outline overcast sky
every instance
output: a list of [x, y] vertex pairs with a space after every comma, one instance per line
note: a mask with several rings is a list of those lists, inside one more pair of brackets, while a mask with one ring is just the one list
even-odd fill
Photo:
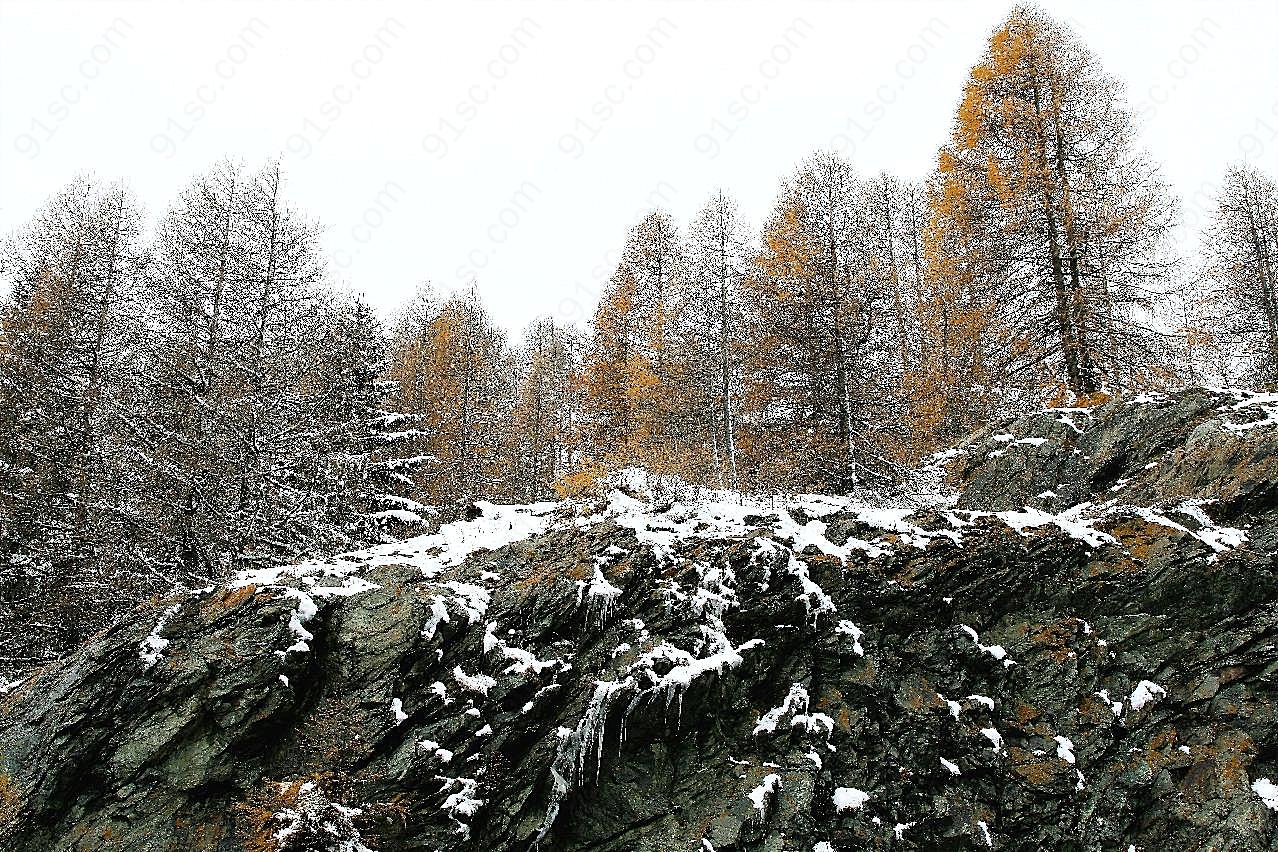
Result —
[[[781, 176], [815, 148], [839, 148], [864, 172], [924, 176], [945, 138], [968, 70], [1009, 5], [1005, 2], [679, 2], [151, 3], [0, 0], [0, 232], [16, 227], [79, 169], [129, 181], [151, 216], [158, 216], [185, 183], [226, 153], [256, 164], [282, 152], [294, 201], [323, 223], [334, 275], [389, 314], [424, 280], [449, 289], [475, 278], [498, 322], [516, 332], [538, 314], [579, 322], [588, 316], [629, 226], [651, 206], [663, 206], [685, 223], [719, 186], [733, 193], [754, 225], [767, 214]], [[1278, 174], [1278, 2], [1049, 2], [1042, 5], [1077, 29], [1109, 70], [1127, 82], [1130, 102], [1140, 111], [1144, 143], [1182, 197], [1191, 224], [1226, 162], [1245, 157]]]

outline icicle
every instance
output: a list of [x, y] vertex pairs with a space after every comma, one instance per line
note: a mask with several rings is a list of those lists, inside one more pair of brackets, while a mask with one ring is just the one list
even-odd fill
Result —
[[609, 710], [613, 696], [621, 690], [633, 684], [633, 680], [629, 678], [622, 682], [597, 681], [595, 691], [584, 715], [575, 732], [575, 749], [572, 782], [574, 787], [580, 787], [584, 781], [587, 757], [593, 752], [596, 764], [595, 781], [597, 783], [600, 770], [603, 745]]
[[530, 849], [539, 850], [541, 842], [552, 828], [560, 809], [560, 804], [570, 791], [581, 787], [585, 782], [587, 760], [593, 752], [595, 763], [595, 780], [597, 784], [601, 768], [602, 754], [609, 712], [614, 698], [618, 693], [635, 685], [632, 676], [622, 681], [596, 681], [596, 688], [582, 718], [574, 730], [562, 739], [551, 767], [552, 789], [545, 817]]
[[622, 590], [609, 582], [602, 572], [600, 567], [597, 563], [591, 581], [576, 580], [578, 609], [584, 604], [586, 609], [585, 621], [588, 629], [596, 627], [600, 629], [606, 626]]

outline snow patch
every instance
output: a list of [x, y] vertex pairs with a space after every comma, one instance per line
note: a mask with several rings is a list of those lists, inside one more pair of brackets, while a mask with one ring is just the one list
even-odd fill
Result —
[[994, 659], [1002, 662], [1005, 668], [1015, 665], [1015, 661], [1010, 658], [1005, 648], [1000, 645], [994, 645], [990, 646], [984, 645], [980, 642], [978, 633], [972, 628], [965, 624], [959, 624], [960, 629], [967, 633], [972, 640], [981, 651], [991, 655]]
[[454, 680], [465, 690], [487, 696], [489, 690], [496, 685], [495, 679], [487, 675], [482, 674], [474, 675], [468, 675], [458, 666], [453, 670]]
[[1278, 785], [1274, 784], [1269, 778], [1260, 778], [1252, 783], [1251, 788], [1262, 801], [1268, 809], [1278, 811]]
[[1140, 710], [1145, 706], [1158, 700], [1166, 695], [1165, 689], [1159, 685], [1149, 680], [1141, 680], [1132, 693], [1130, 699], [1130, 705], [1133, 710]]
[[833, 796], [833, 803], [837, 812], [841, 813], [847, 811], [860, 809], [870, 798], [869, 794], [856, 788], [846, 787], [840, 787], [835, 789]]
[[[156, 664], [169, 644], [168, 640], [159, 635], [169, 619], [179, 611], [180, 603], [173, 605], [166, 609], [150, 633], [141, 643], [140, 654], [145, 669], [149, 669]], [[7, 693], [13, 687], [17, 685], [20, 681], [15, 681], [0, 692]]]
[[1072, 765], [1076, 763], [1076, 759], [1073, 750], [1074, 747], [1072, 742], [1069, 738], [1058, 735], [1053, 738], [1057, 744], [1057, 749], [1056, 753], [1059, 758]]
[[851, 636], [853, 643], [853, 652], [859, 656], [864, 656], [864, 650], [860, 642], [864, 634], [862, 630], [850, 620], [840, 620], [835, 631], [838, 634]]
[[765, 776], [759, 785], [754, 788], [748, 795], [754, 809], [762, 813], [766, 810], [767, 804], [781, 786], [781, 778], [778, 774], [772, 773]]

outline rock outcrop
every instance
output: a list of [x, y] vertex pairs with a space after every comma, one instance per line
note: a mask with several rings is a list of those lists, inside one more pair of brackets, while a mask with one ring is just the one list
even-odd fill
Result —
[[1009, 422], [944, 457], [946, 496], [892, 509], [838, 498], [673, 500], [622, 488], [597, 501], [512, 507], [477, 504], [474, 516], [427, 536], [341, 558], [243, 575], [230, 585], [177, 595], [96, 637], [78, 653], [7, 688], [0, 700], [0, 836], [5, 850], [426, 852], [430, 850], [964, 850], [1278, 850], [1278, 399], [1213, 390], [1114, 401], [1094, 410], [1057, 409]]

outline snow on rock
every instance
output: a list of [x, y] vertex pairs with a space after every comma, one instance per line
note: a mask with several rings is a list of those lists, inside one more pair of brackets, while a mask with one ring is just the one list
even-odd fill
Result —
[[520, 505], [500, 505], [478, 500], [474, 505], [481, 513], [478, 517], [444, 524], [437, 532], [375, 547], [349, 555], [349, 560], [373, 565], [405, 565], [419, 569], [426, 577], [434, 577], [446, 569], [460, 564], [473, 554], [482, 550], [494, 550], [529, 538], [547, 529], [553, 521], [553, 513], [559, 504], [548, 502]]
[[1110, 695], [1108, 689], [1103, 689], [1092, 694], [1102, 699], [1110, 709], [1112, 713], [1115, 717], [1121, 716], [1123, 710], [1123, 706], [1122, 702], [1113, 700]]
[[806, 689], [800, 684], [793, 684], [782, 703], [763, 714], [753, 729], [753, 734], [758, 735], [762, 733], [774, 733], [778, 723], [787, 716], [792, 717], [796, 714], [806, 714], [809, 702], [809, 695]]
[[485, 656], [495, 650], [500, 652], [505, 658], [514, 661], [501, 673], [525, 675], [530, 672], [536, 674], [553, 667], [566, 665], [563, 660], [555, 659], [543, 661], [524, 649], [512, 646], [495, 634], [496, 622], [488, 622], [483, 640], [483, 649]]
[[[655, 693], [665, 694], [667, 707], [673, 697], [680, 697], [695, 679], [711, 673], [720, 674], [725, 668], [732, 669], [741, 665], [744, 660], [741, 652], [762, 646], [764, 640], [752, 639], [734, 647], [729, 639], [721, 632], [703, 628], [706, 634], [707, 644], [712, 653], [703, 657], [697, 657], [690, 653], [668, 643], [663, 643], [642, 656], [628, 669], [645, 677], [650, 685], [634, 701]], [[657, 675], [652, 667], [659, 658], [676, 663], [665, 675]]]
[[1177, 510], [1195, 520], [1199, 525], [1199, 529], [1191, 533], [1216, 551], [1221, 552], [1239, 547], [1247, 541], [1247, 534], [1241, 529], [1216, 525], [1202, 508], [1214, 501], [1202, 500], [1186, 500], [1179, 504]]
[[[594, 779], [597, 783], [602, 761], [603, 742], [610, 710], [617, 696], [634, 687], [634, 678], [628, 677], [620, 681], [595, 681], [595, 689], [583, 715], [575, 728], [558, 727], [556, 735], [558, 742], [556, 753], [549, 771], [552, 779], [551, 793], [543, 819], [533, 843], [534, 850], [554, 826], [563, 800], [571, 791], [583, 785], [589, 760], [593, 756], [595, 767]], [[624, 719], [621, 732], [624, 739]]]
[[543, 671], [553, 667], [566, 665], [562, 659], [541, 660], [531, 653], [523, 649], [508, 645], [502, 641], [500, 648], [502, 654], [508, 659], [513, 661], [507, 668], [503, 670], [503, 674], [518, 674], [523, 675], [529, 673], [539, 674]]
[[291, 613], [288, 625], [290, 630], [298, 640], [282, 652], [275, 652], [282, 657], [289, 652], [304, 652], [309, 651], [309, 643], [314, 637], [303, 625], [317, 614], [318, 609], [314, 601], [308, 593], [286, 587], [284, 591], [285, 596], [296, 598], [298, 602], [295, 610]]
[[458, 666], [453, 670], [454, 680], [465, 690], [487, 696], [489, 690], [496, 685], [495, 679], [487, 675], [482, 674], [474, 675], [468, 675]]
[[993, 846], [993, 838], [988, 825], [986, 821], [981, 820], [976, 823], [982, 834], [982, 838], [986, 846], [992, 848]]
[[[870, 526], [896, 535], [901, 542], [917, 549], [926, 549], [936, 538], [944, 538], [961, 545], [962, 539], [961, 534], [953, 530], [926, 530], [906, 520], [909, 515], [915, 511], [915, 507], [872, 507], [859, 504], [850, 504], [845, 509], [860, 521]], [[858, 544], [858, 549], [863, 550], [872, 557], [877, 549]]]
[[440, 792], [450, 792], [443, 804], [443, 810], [455, 824], [455, 830], [465, 839], [469, 839], [470, 829], [469, 822], [483, 805], [485, 800], [477, 798], [478, 782], [476, 778], [464, 777], [450, 778], [441, 776], [437, 779], [445, 782]]
[[491, 600], [491, 594], [487, 589], [481, 586], [457, 581], [449, 581], [438, 585], [455, 593], [454, 600], [466, 615], [470, 624], [479, 623], [486, 613]]
[[846, 787], [837, 787], [833, 794], [833, 803], [838, 813], [860, 809], [870, 798], [869, 794], [856, 788]]
[[1057, 744], [1057, 749], [1056, 753], [1059, 758], [1072, 765], [1076, 762], [1075, 756], [1073, 752], [1074, 745], [1070, 739], [1063, 736], [1058, 735], [1053, 738]]
[[967, 634], [981, 651], [987, 653], [996, 660], [1001, 661], [1005, 668], [1015, 665], [1015, 661], [1009, 658], [1006, 650], [1000, 645], [985, 646], [979, 640], [979, 634], [972, 628], [965, 624], [959, 624], [960, 629]]
[[[1067, 534], [1093, 548], [1099, 547], [1104, 544], [1114, 544], [1118, 541], [1111, 535], [1095, 529], [1091, 526], [1097, 519], [1084, 516], [1090, 504], [1081, 504], [1060, 514], [1051, 514], [1030, 506], [1020, 511], [1008, 511], [988, 513], [999, 519], [1010, 528], [1023, 535], [1026, 529], [1048, 526], [1055, 526]], [[978, 516], [986, 513], [969, 513]]]
[[1175, 510], [1195, 520], [1198, 528], [1192, 529], [1151, 508], [1137, 507], [1114, 507], [1113, 512], [1130, 512], [1149, 522], [1186, 534], [1202, 542], [1219, 554], [1239, 547], [1248, 540], [1247, 532], [1236, 528], [1216, 525], [1202, 508], [1208, 501], [1190, 500], [1181, 503]]
[[280, 785], [281, 795], [292, 799], [291, 805], [273, 814], [272, 821], [280, 826], [271, 835], [279, 848], [309, 848], [313, 844], [320, 844], [340, 852], [372, 852], [364, 843], [353, 821], [363, 813], [362, 809], [345, 807], [330, 800], [316, 782], [308, 781], [294, 788], [294, 784], [284, 783]]
[[1158, 700], [1166, 695], [1165, 689], [1159, 685], [1149, 680], [1141, 680], [1133, 691], [1130, 698], [1130, 705], [1133, 710], [1140, 710], [1145, 706]]
[[1269, 778], [1260, 778], [1252, 783], [1251, 788], [1254, 793], [1259, 797], [1268, 809], [1278, 811], [1278, 784], [1273, 783]]
[[439, 743], [428, 739], [423, 739], [416, 742], [417, 748], [421, 751], [431, 752], [443, 763], [450, 763], [454, 755], [452, 751], [441, 747]]
[[952, 775], [957, 776], [961, 774], [959, 766], [955, 763], [942, 757], [943, 758], [939, 758], [941, 765], [948, 770]]
[[317, 586], [312, 584], [316, 581], [311, 577], [302, 578], [304, 584], [308, 584], [308, 593], [314, 598], [341, 597], [349, 597], [379, 588], [380, 587], [358, 576], [349, 576], [344, 579], [340, 585], [334, 586]]
[[838, 634], [851, 636], [853, 643], [853, 652], [859, 656], [864, 656], [864, 650], [860, 642], [864, 634], [862, 630], [850, 620], [840, 620], [835, 631]]
[[390, 708], [394, 721], [396, 725], [400, 724], [408, 719], [408, 714], [404, 712], [401, 699], [397, 697], [391, 700]]
[[757, 539], [756, 556], [770, 558], [775, 554], [781, 554], [785, 560], [784, 571], [798, 579], [802, 593], [795, 599], [803, 603], [809, 616], [815, 626], [821, 614], [835, 611], [836, 607], [831, 597], [817, 584], [811, 578], [807, 562], [795, 554], [808, 545], [796, 541], [793, 548], [786, 547], [771, 539]]
[[967, 696], [967, 699], [978, 702], [990, 711], [994, 711], [994, 700], [990, 697], [978, 694], [972, 694]]
[[429, 688], [431, 692], [441, 700], [445, 706], [452, 703], [452, 699], [448, 695], [447, 689], [444, 683], [437, 681], [431, 684]]
[[422, 628], [421, 635], [427, 639], [432, 639], [437, 631], [439, 625], [450, 620], [445, 598], [439, 595], [434, 595], [430, 609], [431, 613]]
[[1003, 740], [1001, 734], [993, 727], [980, 729], [980, 733], [990, 741], [994, 750], [999, 752], [1002, 748]]
[[[170, 642], [160, 635], [168, 620], [180, 610], [180, 603], [173, 605], [166, 609], [150, 633], [142, 642], [139, 654], [145, 668], [149, 669], [157, 663]], [[15, 681], [9, 686], [0, 690], [0, 694], [6, 693], [20, 682]]]
[[781, 785], [781, 778], [778, 774], [772, 773], [765, 776], [759, 785], [752, 789], [748, 796], [754, 809], [762, 814], [766, 809], [768, 803]]
[[622, 595], [622, 590], [610, 583], [604, 575], [600, 566], [596, 563], [591, 581], [577, 580], [577, 605], [579, 609], [585, 602], [587, 623], [601, 628], [605, 626], [617, 599]]
[[1238, 390], [1230, 390], [1238, 400], [1235, 404], [1221, 407], [1219, 410], [1223, 412], [1240, 412], [1252, 407], [1258, 407], [1263, 415], [1261, 419], [1240, 423], [1225, 420], [1222, 424], [1225, 429], [1237, 435], [1244, 435], [1252, 430], [1274, 425], [1278, 425], [1278, 393], [1255, 393]]

